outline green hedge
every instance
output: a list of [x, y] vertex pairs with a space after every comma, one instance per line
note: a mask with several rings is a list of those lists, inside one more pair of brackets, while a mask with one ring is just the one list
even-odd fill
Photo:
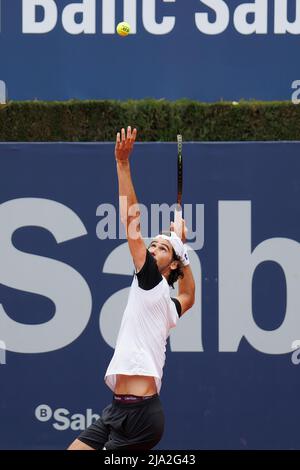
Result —
[[138, 128], [139, 132], [138, 139], [144, 141], [174, 141], [178, 132], [182, 133], [185, 141], [237, 141], [300, 140], [300, 107], [289, 102], [267, 102], [243, 101], [236, 105], [229, 102], [206, 103], [187, 100], [173, 101], [147, 99], [136, 101], [102, 101], [32, 102], [11, 102], [6, 105], [0, 105], [0, 141], [67, 141], [71, 142], [86, 141], [114, 141], [117, 130], [129, 124]]

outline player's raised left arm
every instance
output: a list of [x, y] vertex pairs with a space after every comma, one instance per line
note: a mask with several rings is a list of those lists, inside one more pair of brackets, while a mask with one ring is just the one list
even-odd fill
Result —
[[140, 212], [136, 195], [131, 176], [129, 158], [133, 148], [137, 133], [136, 129], [131, 130], [130, 125], [127, 129], [127, 134], [125, 134], [125, 129], [123, 128], [120, 133], [117, 133], [115, 149], [115, 156], [117, 164], [117, 168], [119, 189], [119, 203], [121, 219], [122, 222], [125, 226], [128, 243], [135, 267], [137, 272], [143, 267], [146, 257], [146, 247], [143, 239], [141, 235], [140, 224]]

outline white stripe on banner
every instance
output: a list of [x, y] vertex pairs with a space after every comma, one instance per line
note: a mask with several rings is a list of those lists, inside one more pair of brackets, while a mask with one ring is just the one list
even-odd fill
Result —
[[6, 83], [4, 81], [0, 80], [0, 104], [5, 104], [7, 100], [7, 94]]

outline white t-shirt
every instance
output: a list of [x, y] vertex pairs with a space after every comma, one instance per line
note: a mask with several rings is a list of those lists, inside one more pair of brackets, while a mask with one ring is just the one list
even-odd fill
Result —
[[146, 262], [140, 272], [134, 275], [126, 308], [124, 312], [113, 357], [105, 374], [105, 382], [113, 392], [116, 387], [116, 374], [154, 376], [158, 394], [160, 390], [164, 364], [167, 340], [171, 328], [175, 327], [180, 313], [180, 303], [170, 297], [170, 288], [165, 278], [159, 272], [155, 260], [147, 250]]

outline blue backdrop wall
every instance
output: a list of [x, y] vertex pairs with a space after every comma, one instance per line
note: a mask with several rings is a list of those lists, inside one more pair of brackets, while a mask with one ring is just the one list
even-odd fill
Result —
[[[207, 101], [251, 99], [268, 100], [297, 100], [299, 96], [300, 82], [297, 60], [300, 29], [300, 3], [292, 0], [259, 0], [248, 2], [240, 0], [71, 0], [12, 0], [8, 2], [0, 1], [0, 46], [1, 58], [0, 79], [6, 83], [9, 98], [14, 100], [27, 99], [62, 100], [75, 98], [82, 99], [119, 99], [152, 97], [169, 99], [188, 98]], [[131, 24], [132, 34], [124, 40], [115, 33], [116, 24], [124, 19]]]
[[[300, 264], [299, 143], [273, 143], [184, 144], [184, 199], [186, 215], [191, 231], [189, 243], [197, 291], [196, 303], [191, 312], [180, 320], [170, 339], [161, 396], [166, 411], [166, 430], [159, 449], [282, 449], [299, 448], [298, 427], [300, 416], [298, 403], [300, 327]], [[0, 449], [65, 448], [111, 399], [111, 391], [103, 384], [103, 376], [112, 354], [118, 328], [132, 278], [133, 266], [115, 214], [118, 199], [113, 144], [0, 144], [1, 186], [0, 229]], [[133, 175], [139, 199], [149, 211], [157, 204], [173, 204], [176, 192], [176, 144], [136, 144], [132, 161]], [[148, 220], [144, 213], [144, 229], [147, 221], [154, 232], [157, 228], [154, 214]]]

